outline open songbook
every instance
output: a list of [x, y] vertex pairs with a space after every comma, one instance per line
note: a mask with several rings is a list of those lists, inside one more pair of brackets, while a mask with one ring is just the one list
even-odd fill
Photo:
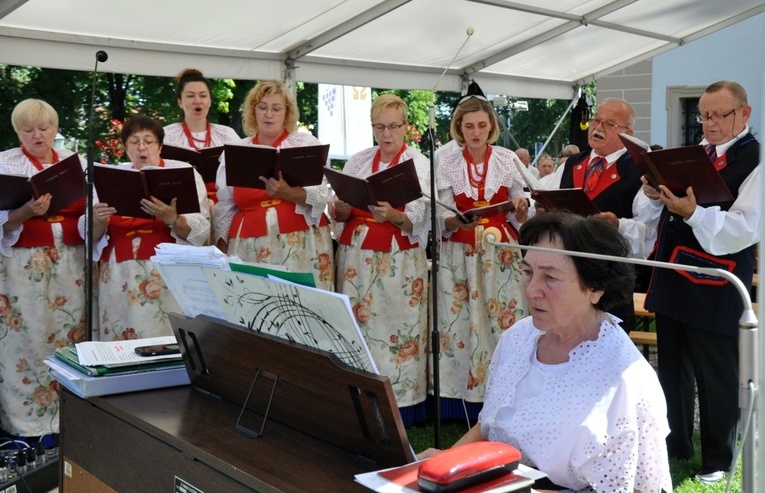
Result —
[[276, 149], [270, 146], [252, 145], [237, 145], [225, 144], [226, 181], [228, 186], [265, 189], [265, 183], [258, 177], [275, 178], [281, 172], [282, 177], [289, 185], [302, 187], [320, 185], [323, 180], [323, 170], [326, 164], [330, 145], [317, 145]]
[[[494, 216], [500, 214], [505, 214], [515, 211], [514, 203], [507, 201], [475, 208], [464, 211], [460, 211], [456, 207], [450, 206], [443, 202], [436, 199], [436, 203], [440, 206], [455, 214], [458, 219], [465, 224], [468, 224], [480, 218]], [[423, 195], [430, 198], [428, 195], [424, 194]]]
[[563, 210], [584, 216], [599, 214], [601, 212], [598, 208], [581, 188], [572, 188], [549, 190], [541, 189], [537, 180], [526, 170], [525, 165], [515, 158], [514, 162], [531, 193], [531, 197], [536, 203], [538, 209], [544, 209], [548, 211], [557, 210]]
[[161, 157], [165, 159], [171, 159], [186, 162], [192, 165], [199, 173], [202, 177], [205, 183], [213, 183], [215, 182], [221, 154], [223, 153], [224, 147], [220, 146], [197, 149], [163, 144], [161, 151]]
[[333, 190], [340, 199], [354, 207], [366, 211], [370, 205], [376, 205], [380, 202], [388, 202], [392, 207], [396, 208], [418, 199], [423, 195], [414, 163], [412, 158], [395, 165], [364, 178], [355, 177], [327, 167], [323, 171]]
[[72, 155], [30, 177], [23, 175], [0, 173], [0, 210], [11, 210], [19, 208], [34, 197], [36, 199], [49, 192], [52, 198], [46, 216], [52, 215], [85, 196], [86, 192], [84, 173], [77, 153]]
[[153, 218], [141, 209], [140, 200], [153, 196], [169, 205], [173, 198], [177, 198], [176, 207], [178, 214], [196, 213], [200, 212], [194, 171], [193, 167], [177, 167], [171, 168], [151, 166], [146, 166], [140, 170], [131, 168], [100, 164], [96, 163], [94, 167], [94, 184], [100, 201], [116, 208], [119, 215], [141, 218]]
[[697, 145], [664, 149], [652, 151], [647, 143], [633, 136], [625, 134], [618, 134], [633, 160], [651, 185], [658, 190], [660, 185], [664, 185], [674, 194], [679, 197], [685, 197], [688, 186], [692, 187], [697, 203], [704, 204], [733, 201], [733, 197], [703, 146]]

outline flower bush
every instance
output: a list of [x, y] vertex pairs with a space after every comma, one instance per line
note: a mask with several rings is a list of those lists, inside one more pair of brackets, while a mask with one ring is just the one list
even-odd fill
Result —
[[96, 140], [95, 145], [101, 153], [100, 162], [103, 164], [115, 164], [120, 162], [125, 150], [120, 138], [123, 125], [123, 122], [113, 118], [110, 123], [109, 133], [101, 140]]
[[419, 144], [422, 139], [422, 135], [418, 128], [412, 124], [407, 124], [407, 130], [405, 136], [405, 143], [419, 150], [420, 148]]

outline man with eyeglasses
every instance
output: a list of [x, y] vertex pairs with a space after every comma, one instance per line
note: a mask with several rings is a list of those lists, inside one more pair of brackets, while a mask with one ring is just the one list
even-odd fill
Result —
[[[652, 205], [641, 191], [640, 172], [619, 138], [620, 133], [632, 134], [635, 120], [635, 111], [627, 101], [617, 98], [606, 98], [598, 107], [589, 125], [588, 142], [592, 149], [574, 154], [545, 179], [544, 185], [549, 189], [570, 188], [582, 188], [601, 211], [600, 216], [619, 230], [630, 243], [632, 257], [645, 258], [652, 249], [656, 232], [656, 227], [661, 207]], [[623, 320], [621, 326], [629, 331], [634, 324], [634, 307], [631, 303], [619, 307], [611, 312]]]
[[[732, 464], [738, 415], [738, 322], [743, 310], [741, 298], [734, 286], [725, 279], [661, 269], [654, 269], [645, 307], [656, 314], [658, 349], [658, 375], [667, 399], [670, 434], [667, 439], [669, 456], [685, 459], [694, 457], [692, 438], [694, 419], [694, 380], [698, 387], [702, 459], [698, 479], [708, 484], [722, 480]], [[661, 185], [659, 191], [646, 184], [644, 188], [647, 196], [663, 207], [657, 240], [656, 259], [661, 261], [722, 268], [735, 274], [750, 291], [755, 264], [755, 249], [760, 236], [759, 228], [763, 205], [759, 193], [761, 167], [759, 145], [747, 125], [751, 111], [744, 88], [736, 82], [718, 81], [707, 87], [699, 102], [699, 120], [705, 133], [703, 143], [722, 178], [735, 198], [733, 202], [698, 206], [690, 186], [685, 197], [678, 197]]]

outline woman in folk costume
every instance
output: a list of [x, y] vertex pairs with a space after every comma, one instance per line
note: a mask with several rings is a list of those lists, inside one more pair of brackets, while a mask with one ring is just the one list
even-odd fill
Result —
[[528, 203], [524, 195], [522, 182], [513, 160], [517, 158], [512, 151], [490, 145], [497, 139], [499, 132], [496, 116], [489, 102], [483, 95], [469, 95], [460, 102], [452, 118], [451, 133], [462, 148], [442, 158], [438, 173], [439, 196], [442, 202], [463, 212], [470, 209], [510, 201], [514, 204], [515, 212], [482, 218], [466, 224], [444, 208], [439, 209], [439, 221], [443, 234], [438, 275], [438, 325], [440, 333], [440, 393], [444, 417], [464, 417], [463, 399], [470, 418], [476, 418], [485, 394], [487, 371], [493, 351], [501, 334], [517, 320], [528, 314], [522, 286], [521, 255], [520, 250], [507, 247], [497, 247], [486, 244], [482, 241], [483, 232], [490, 227], [496, 228], [503, 243], [516, 243], [518, 227], [528, 214]]
[[[268, 179], [261, 177], [266, 186], [265, 190], [250, 188], [226, 186], [225, 151], [218, 172], [216, 183], [219, 202], [214, 209], [214, 237], [219, 248], [230, 255], [238, 255], [242, 260], [283, 266], [294, 272], [312, 272], [317, 287], [329, 290], [334, 290], [334, 277], [332, 255], [332, 237], [325, 211], [329, 189], [324, 184], [305, 187], [290, 186], [282, 177]], [[296, 131], [299, 114], [294, 97], [282, 81], [260, 81], [249, 93], [243, 105], [244, 130], [251, 136], [241, 141], [241, 145], [262, 145], [282, 148], [321, 145], [312, 134]]]
[[[0, 360], [0, 426], [3, 431], [17, 436], [34, 437], [58, 432], [58, 383], [51, 379], [43, 362], [58, 347], [72, 345], [85, 339], [84, 198], [47, 217], [52, 195], [47, 193], [36, 199], [31, 199], [16, 209], [0, 210]], [[21, 146], [0, 153], [0, 172], [28, 176], [34, 175], [72, 155], [72, 151], [52, 149], [58, 129], [58, 114], [48, 103], [37, 99], [26, 99], [13, 109], [11, 120]], [[84, 170], [85, 161], [80, 159]]]
[[[200, 149], [238, 143], [241, 139], [232, 128], [224, 125], [210, 123], [207, 118], [212, 102], [212, 83], [199, 70], [187, 68], [178, 75], [177, 94], [177, 102], [183, 113], [183, 121], [165, 126], [164, 144], [195, 149]], [[217, 201], [215, 182], [205, 183], [209, 199]]]
[[[116, 215], [116, 209], [103, 202], [94, 204], [94, 237], [99, 238], [106, 234], [96, 247], [95, 258], [100, 259], [99, 300], [99, 340], [129, 339], [173, 335], [168, 313], [182, 313], [180, 308], [150, 260], [158, 243], [166, 242], [200, 246], [209, 238], [210, 228], [207, 194], [201, 176], [194, 170], [195, 183], [200, 209], [200, 213], [178, 214], [175, 199], [167, 204], [154, 197], [140, 200], [143, 211], [153, 217], [148, 219]], [[149, 166], [173, 168], [191, 166], [187, 163], [162, 159], [160, 155], [164, 134], [162, 126], [150, 117], [140, 115], [132, 118], [123, 127], [121, 136], [131, 162], [118, 165], [127, 168], [140, 169]], [[109, 239], [104, 249], [103, 238]]]
[[[339, 243], [336, 261], [338, 291], [349, 296], [355, 317], [381, 374], [389, 377], [406, 425], [425, 419], [425, 400], [427, 395], [428, 299], [428, 269], [426, 252], [430, 221], [429, 204], [421, 199], [394, 209], [387, 201], [366, 210], [355, 209], [335, 196], [332, 206]], [[374, 101], [371, 108], [371, 119], [375, 138], [378, 145], [355, 154], [345, 165], [343, 173], [362, 178], [396, 165], [413, 158], [421, 189], [429, 188], [429, 161], [424, 156], [404, 143], [409, 109], [404, 101], [392, 94], [383, 94]]]

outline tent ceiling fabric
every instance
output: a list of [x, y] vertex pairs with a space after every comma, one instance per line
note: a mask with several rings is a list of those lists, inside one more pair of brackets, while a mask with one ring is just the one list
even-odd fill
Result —
[[473, 27], [475, 31], [438, 87], [442, 90], [460, 91], [466, 76], [477, 80], [485, 92], [525, 97], [572, 98], [575, 87], [765, 11], [765, 0], [738, 0], [730, 3], [717, 0], [354, 0], [236, 0], [200, 4], [183, 0], [133, 0], [129, 2], [106, 2], [102, 0], [0, 0], [0, 63], [78, 70], [93, 70], [96, 50], [106, 50], [110, 59], [99, 68], [111, 72], [173, 76], [186, 67], [197, 67], [209, 76], [242, 79], [285, 78], [285, 67], [294, 67], [295, 80], [406, 89], [431, 89], [467, 37], [466, 28]]

